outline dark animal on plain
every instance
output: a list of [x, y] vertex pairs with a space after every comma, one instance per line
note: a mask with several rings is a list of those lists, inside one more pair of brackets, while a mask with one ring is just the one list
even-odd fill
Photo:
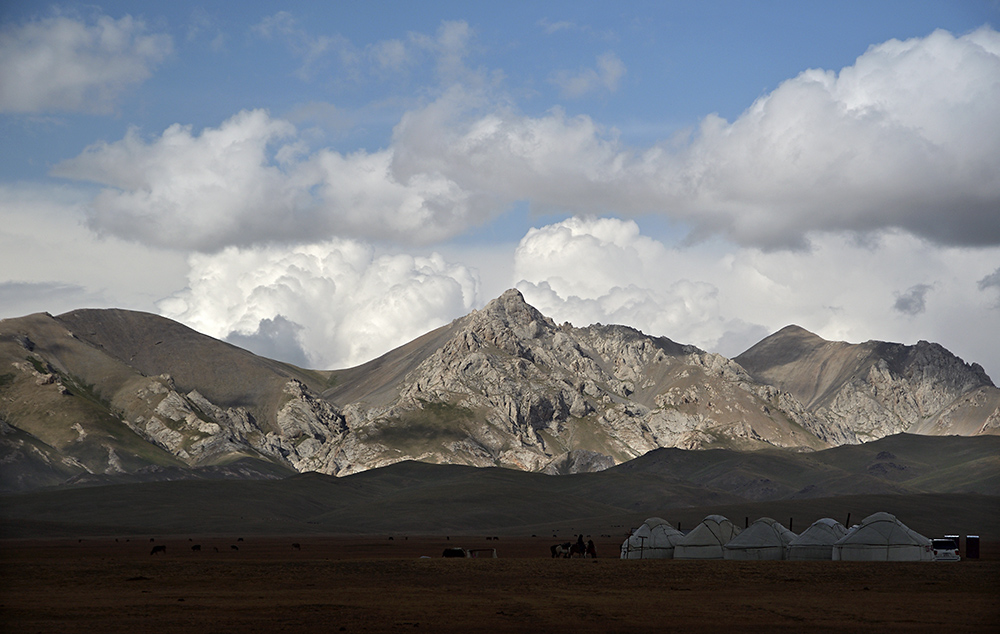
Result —
[[574, 543], [571, 547], [568, 557], [572, 557], [577, 556], [585, 558], [587, 554], [586, 547], [583, 543]]
[[156, 539], [151, 537], [149, 540], [150, 542], [154, 542], [155, 540]]
[[292, 543], [291, 545], [293, 549], [297, 550], [301, 550], [301, 545], [298, 543]]
[[237, 551], [239, 550], [238, 546], [234, 544], [235, 545], [231, 545], [231, 550], [236, 551]]
[[200, 552], [201, 548], [201, 545], [197, 544], [191, 546], [191, 550], [196, 552]]
[[596, 559], [597, 557], [596, 552], [596, 548], [592, 540], [588, 540], [587, 544], [586, 553], [587, 557]]
[[242, 542], [245, 540], [241, 537], [236, 541], [241, 542]]
[[165, 555], [166, 550], [166, 546], [164, 545], [155, 545], [157, 546], [153, 546], [152, 551], [151, 549], [150, 555], [154, 555], [158, 553], [164, 553]]
[[566, 543], [552, 545], [550, 549], [552, 558], [569, 558], [571, 553], [570, 549], [572, 544], [569, 542], [564, 542]]

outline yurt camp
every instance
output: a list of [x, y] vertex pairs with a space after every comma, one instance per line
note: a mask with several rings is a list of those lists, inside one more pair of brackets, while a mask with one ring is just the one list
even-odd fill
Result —
[[724, 559], [724, 545], [740, 533], [739, 529], [725, 517], [720, 515], [709, 515], [696, 527], [691, 532], [675, 541], [674, 559]]
[[724, 558], [728, 560], [784, 560], [786, 547], [796, 535], [777, 521], [767, 517], [763, 517], [757, 520], [724, 546]]
[[621, 559], [666, 559], [673, 558], [674, 554], [675, 542], [684, 535], [666, 521], [658, 517], [647, 518], [623, 543], [621, 549]]
[[831, 518], [823, 518], [815, 522], [801, 534], [792, 539], [787, 548], [786, 558], [790, 560], [831, 560], [833, 556], [833, 545], [847, 534], [847, 529], [839, 522]]
[[853, 561], [933, 561], [933, 553], [930, 540], [907, 527], [892, 514], [879, 512], [864, 519], [861, 524], [851, 528], [846, 535], [833, 545], [832, 560]]

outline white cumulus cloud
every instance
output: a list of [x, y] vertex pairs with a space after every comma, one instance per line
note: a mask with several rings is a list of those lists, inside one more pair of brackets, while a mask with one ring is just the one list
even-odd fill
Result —
[[150, 77], [153, 68], [172, 52], [172, 37], [161, 33], [148, 33], [144, 22], [127, 15], [117, 20], [107, 15], [98, 15], [89, 19], [58, 13], [49, 17], [38, 19], [19, 25], [8, 25], [0, 30], [0, 112], [29, 113], [59, 111], [106, 113], [111, 111], [119, 95], [129, 86], [140, 83]]
[[365, 362], [471, 311], [477, 299], [478, 281], [473, 271], [461, 265], [447, 263], [441, 256], [417, 257], [404, 254], [376, 255], [371, 246], [350, 240], [335, 240], [293, 247], [228, 248], [219, 253], [191, 255], [188, 287], [159, 303], [160, 313], [209, 335], [229, 340], [259, 353], [321, 369], [348, 367]]
[[[733, 356], [785, 325], [796, 323], [828, 339], [857, 342], [873, 339], [913, 343], [918, 339], [935, 340], [970, 362], [979, 362], [995, 373], [1000, 364], [1000, 341], [982, 335], [995, 330], [999, 312], [984, 294], [1000, 256], [1000, 247], [974, 248], [938, 247], [904, 232], [884, 232], [874, 244], [861, 244], [843, 235], [828, 234], [817, 238], [812, 251], [770, 251], [722, 244], [675, 248], [643, 235], [634, 221], [611, 218], [573, 218], [527, 232], [515, 253], [514, 276], [527, 301], [555, 319], [581, 325], [596, 323], [626, 323], [646, 332]], [[935, 301], [927, 301], [932, 290]]]
[[958, 38], [944, 31], [903, 42], [893, 40], [871, 48], [841, 72], [809, 70], [786, 82], [754, 104], [731, 125], [715, 116], [706, 118], [679, 168], [664, 174], [686, 215], [704, 232], [720, 232], [741, 243], [775, 248], [804, 242], [809, 231], [867, 231], [897, 227], [944, 244], [1000, 244], [1000, 223], [995, 212], [1000, 206], [1000, 117], [1000, 34], [986, 27]]
[[515, 253], [514, 276], [527, 301], [558, 321], [569, 321], [577, 325], [600, 323], [628, 324], [650, 334], [715, 350], [723, 337], [752, 344], [766, 332], [762, 329], [733, 318], [724, 319], [719, 303], [719, 290], [714, 284], [686, 277], [689, 271], [678, 268], [684, 254], [642, 234], [634, 221], [611, 218], [574, 218], [559, 223], [532, 230], [522, 239]]
[[689, 224], [696, 239], [718, 234], [743, 245], [773, 249], [806, 246], [812, 233], [850, 231], [862, 233], [899, 228], [941, 244], [991, 245], [1000, 243], [1000, 125], [1000, 34], [987, 26], [958, 38], [944, 31], [902, 42], [893, 40], [871, 48], [841, 71], [807, 70], [758, 100], [732, 124], [714, 115], [707, 116], [688, 140], [673, 139], [645, 149], [624, 146], [613, 131], [584, 116], [568, 117], [558, 108], [541, 117], [524, 116], [508, 105], [474, 117], [461, 101], [445, 97], [403, 118], [394, 135], [395, 169], [406, 175], [431, 170], [465, 190], [580, 213], [657, 214]]
[[[330, 148], [310, 149], [292, 125], [260, 111], [244, 112], [196, 136], [188, 126], [172, 126], [159, 138], [146, 141], [133, 132], [120, 142], [97, 145], [56, 167], [55, 173], [108, 185], [93, 203], [92, 227], [117, 235], [152, 243], [210, 250], [277, 240], [314, 240], [335, 236], [426, 243], [452, 238], [495, 217], [517, 201], [527, 201], [533, 208], [582, 214], [632, 216], [654, 213], [691, 228], [693, 240], [718, 235], [740, 245], [771, 250], [806, 247], [823, 234], [869, 234], [899, 229], [942, 245], [1000, 245], [1000, 103], [1000, 34], [987, 26], [959, 38], [943, 31], [903, 42], [893, 40], [870, 48], [851, 66], [838, 71], [808, 70], [780, 85], [731, 123], [711, 114], [689, 139], [671, 140], [646, 148], [626, 148], [614, 131], [585, 116], [568, 116], [557, 107], [542, 116], [526, 116], [482, 85], [454, 84], [435, 100], [402, 116], [386, 149], [345, 153]], [[460, 66], [469, 35], [464, 23], [446, 23], [432, 41], [446, 67]]]
[[214, 251], [229, 245], [246, 245], [275, 241], [313, 241], [339, 235], [395, 239], [406, 242], [427, 242], [451, 237], [494, 209], [480, 204], [474, 196], [440, 175], [422, 172], [400, 178], [393, 172], [393, 151], [339, 153], [326, 148], [308, 155], [295, 127], [260, 110], [240, 112], [218, 126], [195, 134], [190, 126], [172, 125], [160, 137], [146, 140], [134, 128], [119, 142], [94, 144], [77, 157], [55, 166], [53, 174], [107, 185], [90, 204], [88, 224], [96, 231], [159, 246]]

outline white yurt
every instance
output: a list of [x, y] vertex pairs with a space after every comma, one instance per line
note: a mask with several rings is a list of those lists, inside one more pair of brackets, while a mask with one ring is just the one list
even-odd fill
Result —
[[796, 537], [794, 533], [772, 518], [764, 517], [757, 520], [724, 546], [724, 558], [728, 560], [780, 560], [785, 559], [786, 546]]
[[815, 522], [802, 533], [794, 538], [788, 545], [786, 558], [790, 560], [832, 560], [833, 545], [847, 534], [847, 529], [839, 522], [830, 518], [823, 518]]
[[709, 515], [696, 527], [689, 533], [675, 541], [674, 559], [724, 559], [723, 551], [725, 544], [740, 533], [739, 529], [725, 517], [720, 515]]
[[621, 546], [621, 559], [666, 559], [673, 558], [675, 541], [684, 535], [666, 521], [658, 517], [653, 517], [645, 520]]
[[879, 512], [864, 519], [860, 525], [851, 528], [846, 535], [833, 545], [832, 560], [853, 561], [933, 561], [933, 553], [930, 540], [907, 527], [892, 514]]

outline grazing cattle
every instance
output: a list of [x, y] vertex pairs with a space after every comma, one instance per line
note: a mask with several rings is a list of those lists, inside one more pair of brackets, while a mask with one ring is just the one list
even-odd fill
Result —
[[566, 543], [552, 545], [550, 549], [552, 558], [569, 558], [571, 553], [571, 548], [572, 544], [569, 542], [564, 542]]
[[164, 545], [154, 545], [150, 553], [150, 555], [154, 555], [158, 553], [164, 553], [165, 555], [166, 550], [166, 546]]
[[234, 544], [235, 545], [231, 545], [231, 550], [236, 551], [237, 551], [239, 550], [238, 546]]
[[196, 544], [191, 546], [191, 550], [195, 552], [200, 552], [201, 550], [201, 546], [200, 544]]
[[291, 545], [294, 550], [301, 550], [301, 545], [298, 543], [292, 543]]

